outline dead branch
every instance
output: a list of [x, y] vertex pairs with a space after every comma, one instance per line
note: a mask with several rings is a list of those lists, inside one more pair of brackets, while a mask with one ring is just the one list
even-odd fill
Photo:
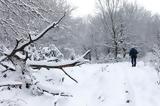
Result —
[[0, 85], [0, 87], [6, 87], [4, 86], [11, 87], [22, 86], [22, 84], [8, 84], [4, 85]]
[[32, 43], [38, 40], [44, 36], [49, 30], [56, 27], [62, 20], [66, 15], [66, 13], [64, 13], [64, 14], [56, 23], [54, 22], [51, 24], [39, 34], [37, 36], [35, 39], [32, 39], [30, 35], [30, 39], [28, 43], [24, 44], [18, 48], [17, 47], [16, 51], [20, 51], [25, 50], [23, 49]]
[[8, 82], [1, 84], [0, 83], [0, 87], [17, 87], [21, 88], [22, 87], [22, 83], [20, 82], [15, 82], [17, 81], [13, 82]]
[[75, 82], [77, 83], [79, 82], [72, 77], [62, 68], [61, 70], [63, 71], [65, 75], [66, 75]]
[[41, 61], [33, 61], [35, 62], [31, 61], [27, 63], [28, 65], [29, 66], [35, 69], [45, 68], [49, 69], [50, 68], [55, 68], [60, 69], [70, 67], [79, 66], [87, 62], [89, 62], [89, 61], [84, 59], [85, 56], [89, 54], [88, 53], [91, 51], [89, 49], [87, 52], [83, 54], [80, 58], [70, 61], [69, 60], [66, 64], [66, 62], [64, 63], [60, 63], [56, 62], [58, 63], [46, 62], [41, 63]]
[[[38, 62], [33, 62], [28, 64], [29, 66], [35, 69], [47, 68], [47, 69], [51, 68], [55, 68], [59, 69], [64, 68], [76, 66], [79, 66], [79, 64], [83, 64], [79, 61], [74, 61], [69, 63], [63, 64], [64, 63], [61, 64], [49, 62], [42, 63], [37, 61]], [[51, 65], [51, 63], [52, 63], [52, 64]]]
[[4, 72], [3, 70], [2, 73], [6, 72], [7, 70], [16, 71], [15, 69], [8, 66], [2, 63], [0, 63], [0, 65], [4, 67], [5, 68]]

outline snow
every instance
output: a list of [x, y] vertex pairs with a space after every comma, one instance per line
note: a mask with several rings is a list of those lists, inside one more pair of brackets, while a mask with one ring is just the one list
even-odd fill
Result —
[[88, 60], [84, 59], [81, 57], [78, 58], [74, 60], [65, 60], [58, 62], [51, 61], [51, 62], [45, 60], [43, 61], [44, 60], [40, 61], [33, 61], [27, 60], [27, 62], [26, 62], [28, 66], [37, 66], [35, 65], [39, 66], [37, 65], [42, 66], [55, 67], [61, 66], [69, 64], [74, 64], [75, 62], [77, 66], [81, 64], [89, 62]]
[[3, 62], [1, 63], [13, 69], [15, 69], [14, 65], [7, 62]]
[[22, 59], [25, 59], [26, 57], [26, 55], [21, 54], [23, 53], [17, 52], [15, 55]]
[[0, 61], [4, 60], [6, 57], [7, 56], [2, 56], [1, 58], [0, 56]]
[[[158, 99], [160, 96], [160, 91], [158, 86], [156, 82], [158, 80], [156, 72], [153, 68], [149, 66], [145, 66], [141, 61], [138, 66], [134, 68], [131, 67], [129, 63], [125, 63], [109, 64], [109, 66], [108, 67], [104, 65], [96, 65], [88, 67], [88, 65], [86, 68], [80, 76], [78, 80], [80, 82], [77, 88], [72, 91], [74, 95], [73, 100], [67, 105], [66, 106], [72, 105], [77, 106], [107, 106], [105, 105], [112, 106], [128, 106], [126, 105], [133, 106], [160, 106], [160, 103]], [[129, 100], [129, 103], [125, 103], [128, 102]]]
[[18, 85], [22, 85], [24, 83], [17, 81], [7, 81], [3, 82], [0, 82], [0, 86], [7, 85], [14, 85], [14, 84]]
[[[0, 91], [0, 100], [6, 100], [17, 101], [18, 105], [18, 99], [23, 100], [23, 103], [21, 100], [20, 106], [55, 106], [55, 102], [57, 106], [160, 106], [160, 100], [159, 102], [160, 94], [160, 85], [157, 84], [158, 79], [157, 73], [153, 67], [148, 64], [146, 65], [142, 62], [138, 62], [137, 67], [131, 67], [131, 64], [127, 62], [120, 62], [122, 63], [99, 64], [86, 64], [79, 67], [65, 68], [64, 70], [78, 81], [78, 84], [75, 83], [62, 72], [57, 69], [47, 70], [43, 68], [35, 73], [33, 75], [38, 77], [39, 83], [43, 88], [48, 89], [53, 92], [68, 92], [74, 97], [67, 97], [53, 96], [49, 94], [45, 94], [41, 96], [33, 96], [28, 89], [18, 90], [20, 89], [15, 89]], [[56, 83], [61, 80], [55, 82], [55, 79], [59, 79], [65, 77], [64, 82]], [[44, 82], [45, 79], [54, 79], [49, 82]], [[5, 106], [1, 102], [0, 105]]]

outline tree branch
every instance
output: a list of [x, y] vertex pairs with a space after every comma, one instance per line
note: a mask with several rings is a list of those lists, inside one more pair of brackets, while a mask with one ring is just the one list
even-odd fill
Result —
[[22, 87], [22, 84], [24, 83], [20, 82], [13, 81], [9, 82], [2, 82], [4, 83], [0, 84], [0, 87], [6, 87], [4, 86], [11, 87], [16, 87], [17, 86]]
[[38, 40], [44, 36], [50, 29], [55, 28], [55, 26], [59, 24], [66, 15], [66, 11], [64, 14], [56, 23], [54, 22], [51, 24], [39, 34], [37, 36], [35, 39], [32, 39], [31, 35], [29, 35], [29, 41], [25, 43], [20, 46], [20, 42], [21, 44], [22, 42], [21, 43], [22, 39], [18, 40], [16, 40], [16, 46], [15, 47], [10, 54], [7, 54], [6, 57], [2, 58], [0, 61], [1, 62], [7, 59], [8, 58], [13, 57], [16, 53], [20, 51], [24, 51], [24, 48], [31, 44], [32, 43]]
[[66, 72], [65, 71], [62, 67], [61, 69], [64, 73], [66, 75], [75, 82], [77, 83], [79, 82], [72, 77]]
[[7, 68], [3, 71], [1, 72], [3, 73], [7, 71], [7, 70], [16, 71], [16, 70], [2, 63], [0, 63], [0, 65], [4, 67], [5, 68]]
[[18, 48], [16, 51], [20, 51], [24, 49], [25, 47], [38, 40], [44, 36], [50, 29], [55, 28], [55, 26], [59, 24], [66, 15], [66, 11], [64, 14], [56, 23], [54, 22], [51, 24], [39, 34], [38, 33], [37, 37], [34, 39], [29, 38], [32, 39], [27, 43]]
[[45, 68], [49, 69], [47, 68], [55, 68], [60, 69], [70, 67], [79, 66], [87, 62], [88, 62], [90, 61], [83, 58], [87, 55], [88, 55], [89, 52], [90, 54], [90, 50], [87, 51], [87, 52], [83, 54], [80, 58], [70, 61], [60, 62], [62, 63], [58, 62], [57, 63], [53, 62], [48, 62], [34, 61], [29, 61], [27, 62], [28, 66], [29, 66], [35, 69]]

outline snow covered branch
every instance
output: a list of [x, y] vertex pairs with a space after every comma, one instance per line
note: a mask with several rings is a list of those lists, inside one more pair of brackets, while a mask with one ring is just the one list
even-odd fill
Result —
[[78, 83], [78, 81], [72, 77], [62, 68], [61, 69], [65, 74], [66, 75], [75, 82]]
[[30, 34], [29, 37], [28, 41], [24, 42], [23, 41], [22, 39], [18, 40], [17, 38], [16, 40], [16, 44], [14, 48], [10, 53], [4, 55], [6, 56], [2, 58], [1, 57], [0, 62], [1, 62], [7, 59], [7, 58], [10, 59], [10, 58], [15, 56], [16, 54], [16, 53], [20, 52], [24, 52], [25, 47], [29, 46], [30, 44], [36, 42], [37, 41], [44, 36], [47, 32], [53, 28], [55, 28], [62, 20], [66, 15], [66, 11], [63, 16], [56, 22], [51, 23], [49, 26], [36, 36], [34, 37], [33, 38]]
[[0, 87], [17, 87], [21, 88], [23, 83], [22, 82], [12, 81], [8, 81], [6, 82], [0, 83]]
[[56, 68], [60, 69], [70, 67], [79, 66], [87, 62], [90, 62], [87, 60], [83, 58], [87, 55], [89, 55], [87, 54], [91, 51], [90, 50], [85, 53], [80, 57], [78, 59], [65, 61], [56, 63], [54, 62], [48, 62], [34, 61], [28, 61], [27, 63], [29, 67], [30, 65], [30, 67], [38, 69], [43, 68], [48, 68], [46, 69], [52, 68]]
[[4, 67], [5, 69], [5, 70], [1, 72], [4, 73], [9, 70], [14, 71], [16, 71], [14, 68], [7, 65], [3, 63], [0, 63], [0, 65]]
[[[9, 56], [13, 56], [14, 55], [18, 52], [20, 51], [24, 51], [24, 48], [31, 44], [32, 43], [33, 43], [43, 37], [47, 32], [53, 28], [57, 27], [55, 26], [57, 25], [61, 22], [64, 17], [65, 17], [66, 13], [64, 13], [64, 15], [56, 22], [51, 23], [50, 25], [35, 37], [36, 38], [31, 37], [31, 35], [29, 35], [29, 41], [25, 43], [23, 43], [21, 41], [22, 40], [17, 40], [17, 43], [15, 48], [11, 53]], [[21, 42], [22, 44], [20, 46], [20, 44]]]

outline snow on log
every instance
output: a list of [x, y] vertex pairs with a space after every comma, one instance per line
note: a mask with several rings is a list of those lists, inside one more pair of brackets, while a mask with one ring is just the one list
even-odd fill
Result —
[[0, 87], [9, 86], [22, 86], [23, 83], [18, 81], [6, 81], [4, 82], [0, 82]]
[[15, 67], [14, 66], [7, 63], [8, 62], [2, 62], [4, 63], [0, 62], [0, 65], [4, 67], [5, 68], [4, 71], [1, 72], [3, 73], [8, 70], [15, 71], [16, 71]]
[[64, 74], [66, 75], [75, 82], [78, 83], [78, 81], [68, 74], [63, 68], [70, 67], [79, 66], [88, 62], [90, 61], [85, 59], [84, 60], [85, 56], [87, 56], [90, 52], [90, 50], [88, 50], [88, 51], [78, 58], [74, 60], [70, 60], [61, 62], [46, 62], [42, 61], [44, 62], [40, 61], [27, 61], [27, 65], [35, 69], [45, 68], [49, 69], [50, 68], [57, 68], [63, 71]]
[[7, 59], [7, 56], [3, 56], [1, 57], [0, 58], [0, 62], [5, 61], [3, 60]]
[[44, 62], [40, 61], [27, 61], [27, 65], [33, 68], [38, 68], [36, 69], [44, 68], [48, 68], [46, 69], [51, 68], [56, 68], [60, 69], [64, 68], [69, 67], [79, 66], [88, 62], [90, 61], [83, 58], [86, 56], [89, 52], [90, 54], [90, 50], [88, 50], [88, 51], [78, 58], [74, 60], [68, 60], [60, 62], [46, 62], [42, 61]]
[[17, 52], [15, 55], [21, 59], [25, 59], [26, 57], [26, 55], [21, 54], [23, 53]]

